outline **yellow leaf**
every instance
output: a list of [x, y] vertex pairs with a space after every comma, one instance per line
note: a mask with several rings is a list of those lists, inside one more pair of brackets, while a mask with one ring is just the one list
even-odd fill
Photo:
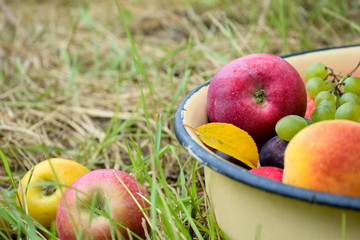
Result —
[[206, 124], [194, 129], [202, 142], [207, 145], [235, 158], [252, 168], [256, 167], [259, 156], [258, 151], [256, 144], [250, 135], [245, 131], [231, 124], [214, 122]]

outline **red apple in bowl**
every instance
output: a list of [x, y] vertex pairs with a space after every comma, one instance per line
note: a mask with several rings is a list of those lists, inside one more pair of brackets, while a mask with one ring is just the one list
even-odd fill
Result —
[[315, 104], [314, 99], [313, 99], [309, 96], [307, 96], [307, 109], [304, 117], [310, 119], [312, 119], [312, 114], [315, 108]]
[[270, 166], [264, 166], [262, 167], [254, 168], [248, 171], [250, 172], [269, 179], [281, 182], [283, 181], [283, 169], [278, 167]]
[[303, 80], [295, 68], [282, 58], [271, 54], [259, 53], [255, 53], [234, 60], [226, 64], [215, 74], [210, 83], [207, 98], [207, 109], [210, 122], [220, 122], [231, 123], [240, 128], [246, 131], [252, 136], [258, 147], [263, 145], [266, 141], [275, 135], [275, 126], [278, 120], [287, 115], [297, 115], [304, 116], [307, 106], [307, 95]]
[[146, 216], [149, 215], [149, 204], [145, 199], [148, 195], [147, 191], [133, 177], [122, 171], [109, 169], [99, 169], [87, 173], [77, 178], [65, 192], [59, 204], [57, 212], [56, 221], [58, 237], [62, 240], [76, 240], [80, 237], [86, 239], [88, 237], [92, 239], [113, 239], [113, 235], [117, 239], [129, 239], [129, 232], [143, 238], [145, 237], [145, 228], [149, 228], [145, 220]]

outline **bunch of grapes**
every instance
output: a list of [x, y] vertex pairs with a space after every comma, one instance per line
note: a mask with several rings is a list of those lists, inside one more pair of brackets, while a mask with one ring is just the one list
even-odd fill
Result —
[[277, 135], [285, 141], [289, 141], [299, 131], [314, 122], [335, 119], [345, 119], [360, 122], [360, 77], [352, 76], [352, 75], [360, 65], [360, 61], [355, 69], [349, 73], [344, 75], [340, 73], [336, 73], [330, 68], [321, 63], [315, 63], [309, 66], [305, 73], [306, 87], [307, 94], [313, 99], [315, 108], [310, 119], [294, 115], [288, 115], [279, 120], [275, 128]]

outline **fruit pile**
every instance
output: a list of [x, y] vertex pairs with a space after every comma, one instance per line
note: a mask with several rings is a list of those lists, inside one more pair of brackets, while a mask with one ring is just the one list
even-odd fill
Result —
[[310, 64], [305, 73], [305, 79], [302, 79], [296, 69], [282, 58], [269, 54], [252, 54], [233, 60], [221, 68], [214, 76], [210, 83], [207, 98], [207, 109], [210, 123], [217, 122], [231, 124], [247, 132], [255, 143], [259, 152], [259, 159], [256, 167], [249, 167], [251, 172], [278, 181], [300, 187], [326, 192], [360, 197], [360, 183], [357, 178], [360, 174], [360, 152], [355, 149], [360, 149], [360, 77], [352, 76], [360, 65], [360, 62], [354, 70], [346, 74], [336, 73], [329, 67], [321, 63]]
[[[302, 129], [315, 122], [326, 120], [341, 119], [345, 119], [360, 122], [360, 77], [352, 76], [360, 64], [352, 71], [350, 73], [343, 75], [340, 73], [334, 73], [332, 69], [321, 63], [314, 63], [308, 67], [305, 73], [306, 89], [308, 96], [313, 99], [314, 109], [311, 116], [307, 116], [303, 117], [295, 115], [288, 115], [279, 120], [275, 128], [277, 135], [285, 141], [290, 141], [293, 136]], [[306, 117], [312, 117], [310, 119]]]
[[[19, 184], [17, 204], [29, 215], [45, 228], [50, 228], [55, 226], [60, 240], [85, 239], [113, 239], [114, 234], [116, 239], [132, 239], [131, 232], [143, 238], [149, 226], [145, 221], [149, 213], [150, 204], [144, 199], [149, 196], [145, 188], [131, 176], [123, 171], [112, 169], [99, 169], [90, 171], [84, 166], [72, 160], [57, 158], [52, 158], [39, 163], [26, 173]], [[112, 229], [111, 223], [116, 227]]]

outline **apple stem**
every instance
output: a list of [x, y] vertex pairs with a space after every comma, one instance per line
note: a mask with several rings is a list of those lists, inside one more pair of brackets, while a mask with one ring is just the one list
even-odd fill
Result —
[[44, 185], [42, 189], [45, 196], [49, 196], [51, 195], [56, 191], [56, 187], [53, 185], [46, 185], [45, 187]]
[[[93, 197], [93, 199], [92, 206], [96, 209], [95, 212], [94, 210], [95, 215], [99, 215], [101, 214], [98, 211], [102, 212], [100, 211], [104, 211], [106, 210], [105, 205], [104, 199], [100, 197], [98, 193], [95, 193]], [[99, 210], [97, 211], [96, 210]]]
[[253, 95], [257, 103], [261, 104], [262, 103], [265, 101], [265, 93], [264, 89], [257, 89], [255, 90]]
[[97, 207], [95, 208], [101, 211], [104, 211], [105, 210], [104, 203], [100, 200], [98, 200], [95, 207]]

